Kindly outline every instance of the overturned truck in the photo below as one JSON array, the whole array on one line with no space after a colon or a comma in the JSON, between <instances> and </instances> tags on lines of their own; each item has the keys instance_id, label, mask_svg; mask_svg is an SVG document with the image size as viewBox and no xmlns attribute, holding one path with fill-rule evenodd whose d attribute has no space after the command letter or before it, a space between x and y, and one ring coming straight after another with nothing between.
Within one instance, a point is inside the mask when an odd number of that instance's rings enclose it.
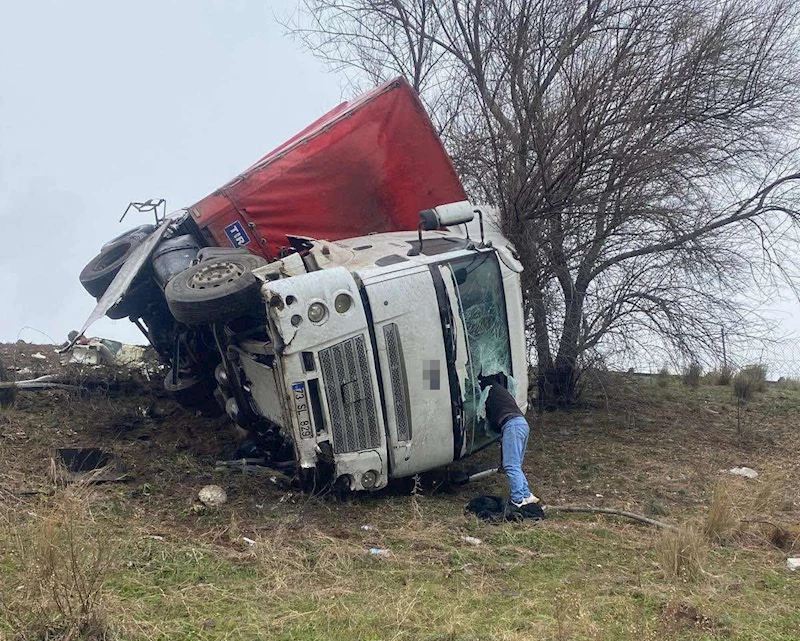
<instances>
[{"instance_id":1,"label":"overturned truck","mask_svg":"<svg viewBox=\"0 0 800 641\"><path fill-rule=\"evenodd\" d=\"M103 315L135 321L169 368L163 385L184 405L209 411L224 410L268 463L294 465L308 483L334 483L353 490L375 490L391 479L428 471L467 456L497 439L485 426L481 377L500 373L522 408L527 405L527 374L519 264L510 246L497 233L484 233L485 208L471 205L416 94L404 80L395 80L333 110L201 202L115 238L83 270L80 281L99 302L84 328Z\"/></svg>"}]
</instances>

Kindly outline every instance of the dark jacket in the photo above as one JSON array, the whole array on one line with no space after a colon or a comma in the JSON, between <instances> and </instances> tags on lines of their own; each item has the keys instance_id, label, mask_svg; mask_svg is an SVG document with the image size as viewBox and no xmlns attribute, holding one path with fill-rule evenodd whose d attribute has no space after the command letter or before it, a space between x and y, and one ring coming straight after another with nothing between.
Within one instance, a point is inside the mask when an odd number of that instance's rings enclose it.
<instances>
[{"instance_id":1,"label":"dark jacket","mask_svg":"<svg viewBox=\"0 0 800 641\"><path fill-rule=\"evenodd\" d=\"M505 388L496 383L491 385L490 390L486 404L486 410L487 424L489 429L497 433L501 433L504 425L511 419L517 417L524 417L512 396Z\"/></svg>"}]
</instances>

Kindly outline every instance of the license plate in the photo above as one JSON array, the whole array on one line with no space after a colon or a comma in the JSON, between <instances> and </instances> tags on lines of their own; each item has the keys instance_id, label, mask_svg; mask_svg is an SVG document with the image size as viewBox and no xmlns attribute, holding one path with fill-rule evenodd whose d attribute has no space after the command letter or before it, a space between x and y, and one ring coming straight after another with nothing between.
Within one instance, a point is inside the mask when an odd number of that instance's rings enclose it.
<instances>
[{"instance_id":1,"label":"license plate","mask_svg":"<svg viewBox=\"0 0 800 641\"><path fill-rule=\"evenodd\" d=\"M294 383L292 386L295 408L298 419L299 429L301 438L306 439L310 439L314 436L309 413L306 391L304 383Z\"/></svg>"}]
</instances>

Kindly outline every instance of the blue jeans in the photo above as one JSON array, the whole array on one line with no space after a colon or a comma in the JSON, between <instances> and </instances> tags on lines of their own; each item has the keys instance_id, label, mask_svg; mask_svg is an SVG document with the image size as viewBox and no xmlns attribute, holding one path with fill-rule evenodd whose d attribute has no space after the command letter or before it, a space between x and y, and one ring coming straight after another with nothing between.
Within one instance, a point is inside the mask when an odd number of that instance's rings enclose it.
<instances>
[{"instance_id":1,"label":"blue jeans","mask_svg":"<svg viewBox=\"0 0 800 641\"><path fill-rule=\"evenodd\" d=\"M510 489L510 500L515 503L519 503L531 494L528 483L521 466L527 446L529 435L529 425L523 417L515 417L504 423L502 435L502 463L503 469L509 479Z\"/></svg>"}]
</instances>

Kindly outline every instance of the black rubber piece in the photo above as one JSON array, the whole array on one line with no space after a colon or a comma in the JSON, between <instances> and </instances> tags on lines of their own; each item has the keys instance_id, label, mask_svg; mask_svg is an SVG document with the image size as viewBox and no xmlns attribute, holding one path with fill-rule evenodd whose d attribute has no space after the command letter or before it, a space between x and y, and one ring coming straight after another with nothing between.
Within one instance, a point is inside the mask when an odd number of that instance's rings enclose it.
<instances>
[{"instance_id":1,"label":"black rubber piece","mask_svg":"<svg viewBox=\"0 0 800 641\"><path fill-rule=\"evenodd\" d=\"M185 270L171 279L165 289L165 296L171 312L178 321L190 325L197 325L232 320L239 317L257 313L263 304L260 295L260 283L251 272L256 268L266 264L265 260L254 255L237 255L203 262ZM208 269L218 263L230 263L235 265L243 272L234 279L201 289L193 286L193 279L200 271Z\"/></svg>"},{"instance_id":2,"label":"black rubber piece","mask_svg":"<svg viewBox=\"0 0 800 641\"><path fill-rule=\"evenodd\" d=\"M156 287L151 278L138 278L130 287L120 302L113 306L106 312L106 316L112 319L135 318L140 318L144 312L148 303L158 296L161 296L161 292Z\"/></svg>"},{"instance_id":3,"label":"black rubber piece","mask_svg":"<svg viewBox=\"0 0 800 641\"><path fill-rule=\"evenodd\" d=\"M127 239L123 239L113 244L92 259L82 270L79 277L81 283L89 294L98 299L102 296L135 248L141 241L137 242Z\"/></svg>"},{"instance_id":4,"label":"black rubber piece","mask_svg":"<svg viewBox=\"0 0 800 641\"><path fill-rule=\"evenodd\" d=\"M172 394L178 404L187 409L199 410L206 414L217 416L223 413L214 396L214 391L216 387L216 381L209 377L178 377L177 382L173 382L173 370L169 368L164 380L164 389Z\"/></svg>"}]
</instances>

